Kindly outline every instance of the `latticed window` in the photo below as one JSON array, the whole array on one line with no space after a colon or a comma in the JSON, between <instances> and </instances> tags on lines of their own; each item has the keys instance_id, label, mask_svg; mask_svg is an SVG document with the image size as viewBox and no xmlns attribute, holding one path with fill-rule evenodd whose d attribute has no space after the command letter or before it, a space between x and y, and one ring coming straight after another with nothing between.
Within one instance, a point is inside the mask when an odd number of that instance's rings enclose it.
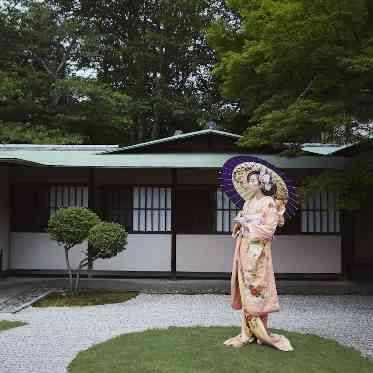
<instances>
[{"instance_id":1,"label":"latticed window","mask_svg":"<svg viewBox=\"0 0 373 373\"><path fill-rule=\"evenodd\" d=\"M164 231L168 232L171 231L171 187L151 186L137 186L133 188L133 211L132 226L134 232L155 231Z\"/></svg>"},{"instance_id":2,"label":"latticed window","mask_svg":"<svg viewBox=\"0 0 373 373\"><path fill-rule=\"evenodd\" d=\"M59 208L76 207L88 207L88 186L80 185L51 185L49 189L49 215L54 216L56 212Z\"/></svg>"},{"instance_id":3,"label":"latticed window","mask_svg":"<svg viewBox=\"0 0 373 373\"><path fill-rule=\"evenodd\" d=\"M104 220L111 221L124 225L128 232L166 232L171 231L171 188L158 186L142 186L104 185L98 192L99 196L98 201L98 210Z\"/></svg>"},{"instance_id":4,"label":"latticed window","mask_svg":"<svg viewBox=\"0 0 373 373\"><path fill-rule=\"evenodd\" d=\"M88 207L88 186L73 184L59 184L55 185L35 183L19 183L12 186L12 210L11 227L12 231L25 232L45 232L48 224L48 219L55 214L59 207Z\"/></svg>"},{"instance_id":5,"label":"latticed window","mask_svg":"<svg viewBox=\"0 0 373 373\"><path fill-rule=\"evenodd\" d=\"M240 209L235 206L221 188L217 188L216 193L216 232L231 232L232 228L232 223L233 219L237 214Z\"/></svg>"},{"instance_id":6,"label":"latticed window","mask_svg":"<svg viewBox=\"0 0 373 373\"><path fill-rule=\"evenodd\" d=\"M328 190L312 194L306 201L301 204L301 230L305 233L339 233L340 229L339 222L339 210L336 205L337 201L337 194Z\"/></svg>"},{"instance_id":7,"label":"latticed window","mask_svg":"<svg viewBox=\"0 0 373 373\"><path fill-rule=\"evenodd\" d=\"M123 225L129 232L132 228L132 190L131 186L105 186L98 192L101 196L98 202L99 203L98 208L99 212L104 220L118 223Z\"/></svg>"}]
</instances>

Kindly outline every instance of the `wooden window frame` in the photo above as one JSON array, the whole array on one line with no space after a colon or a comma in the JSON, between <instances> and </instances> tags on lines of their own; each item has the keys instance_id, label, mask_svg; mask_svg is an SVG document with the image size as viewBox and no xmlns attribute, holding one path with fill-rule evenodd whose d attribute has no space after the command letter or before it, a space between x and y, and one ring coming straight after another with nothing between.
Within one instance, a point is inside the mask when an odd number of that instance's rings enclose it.
<instances>
[{"instance_id":1,"label":"wooden window frame","mask_svg":"<svg viewBox=\"0 0 373 373\"><path fill-rule=\"evenodd\" d=\"M132 225L131 233L138 234L151 233L170 234L172 231L172 186L168 184L169 185L156 185L152 184L150 185L139 184L135 185L132 185L132 220L133 222L134 214L135 210L138 211L137 217L137 226L140 227L141 225L140 221L141 211L144 211L144 230L134 230ZM148 211L158 211L158 230L153 230L154 226L153 221L153 214L151 214L151 230L147 230L148 223L147 219ZM164 195L165 207L154 207L154 189L158 189L158 205L160 202L161 188L165 188ZM135 195L134 197L135 188L139 188L139 206L135 208L134 205ZM145 188L145 207L140 207L141 203L140 201L142 188ZM160 216L163 211L164 215L164 230L160 230ZM151 205L148 206L148 188L151 188ZM170 217L168 221L168 210ZM169 191L170 199L168 197L168 193ZM170 229L166 229L169 225ZM170 203L170 206L167 205Z\"/></svg>"},{"instance_id":2,"label":"wooden window frame","mask_svg":"<svg viewBox=\"0 0 373 373\"><path fill-rule=\"evenodd\" d=\"M170 219L172 219L172 186L169 184L102 184L97 188L99 193L98 210L102 218L110 221L114 221L109 218L106 212L109 208L105 203L103 195L100 193L105 193L105 191L119 191L124 189L129 191L130 198L128 208L118 208L121 210L129 210L129 221L125 227L128 233L133 234L171 234L172 230L172 222L168 220L167 211L170 211ZM145 223L144 224L145 230L134 230L133 222L135 210L141 211L145 211L144 216ZM136 188L145 188L145 207L141 207L135 208L134 205L135 195L134 197L135 189ZM148 223L147 216L149 210L152 211L158 211L158 230L147 230ZM165 187L165 208L154 207L154 189L158 188L158 195L160 198L160 189ZM160 231L160 216L161 212L164 212L165 224L165 229ZM151 206L148 206L148 195L147 188L151 188L152 199ZM168 206L167 189L169 189L171 194L171 206ZM138 227L140 227L141 214L139 212L138 217ZM152 220L151 229L153 229L154 225ZM169 231L167 228L168 222L170 226ZM153 214L151 214L151 218L153 221ZM141 189L140 190L139 197L141 196Z\"/></svg>"},{"instance_id":3,"label":"wooden window frame","mask_svg":"<svg viewBox=\"0 0 373 373\"><path fill-rule=\"evenodd\" d=\"M285 223L283 227L277 227L275 235L282 236L282 235L286 236L290 236L317 235L339 235L339 232L302 232L302 214L303 210L300 205L295 214L287 221L285 217ZM218 231L216 226L216 231L212 233L219 235L230 235L232 231L226 232L228 231ZM219 210L216 203L215 219L217 222L217 216ZM217 185L217 191L222 189ZM232 222L231 227L232 229Z\"/></svg>"},{"instance_id":4,"label":"wooden window frame","mask_svg":"<svg viewBox=\"0 0 373 373\"><path fill-rule=\"evenodd\" d=\"M59 208L74 207L83 207L88 208L89 200L89 188L88 184L78 183L50 183L48 190L48 201L49 217L52 216L51 212L53 209L55 214ZM77 196L77 192L75 189L75 196L74 201L75 201L74 205L70 205L69 203L65 203L63 194L62 199L62 206L58 206L58 202L59 198L57 198L58 194L58 187L69 187L67 199L70 203L71 197L70 199L71 188L86 188L87 197L86 201L86 205L84 205L85 200L84 199L84 192L81 194L80 203L78 203ZM52 188L55 187L55 196L54 204L52 204Z\"/></svg>"},{"instance_id":5,"label":"wooden window frame","mask_svg":"<svg viewBox=\"0 0 373 373\"><path fill-rule=\"evenodd\" d=\"M119 215L121 215L123 210L129 211L130 215L128 225L123 224L128 232L131 232L132 228L132 185L112 184L103 184L105 185L96 186L96 197L97 201L95 201L96 211L100 217L102 219L109 222L119 222L111 217L110 218L109 210L118 210L120 211ZM122 190L128 190L130 195L128 208L121 208L123 207L116 208L108 204L109 193L120 192ZM119 202L120 200L120 194L119 196Z\"/></svg>"},{"instance_id":6,"label":"wooden window frame","mask_svg":"<svg viewBox=\"0 0 373 373\"><path fill-rule=\"evenodd\" d=\"M329 209L330 211L329 202L329 195L330 191L327 191L326 196L326 206L324 209L322 206L322 198L321 193L315 193L312 197L311 195L313 208L303 207L306 205L308 205L309 201L308 199L306 203L301 204L300 208L301 218L301 225L300 227L302 235L335 235L339 236L341 234L340 219L340 211L334 203L333 209L334 217L333 216L334 230L332 231L329 230L330 226L330 222ZM303 220L304 212L313 212L313 223L314 231L303 231ZM316 231L316 216L315 212L320 212L320 220L319 225L321 229L320 231ZM323 223L323 216L322 212L326 212L327 231L322 231ZM315 197L316 195L319 199L318 203L320 208L315 208L316 203ZM305 225L309 228L308 213ZM338 196L336 194L333 200L337 201ZM338 220L338 226L336 225Z\"/></svg>"},{"instance_id":7,"label":"wooden window frame","mask_svg":"<svg viewBox=\"0 0 373 373\"><path fill-rule=\"evenodd\" d=\"M26 182L20 182L16 183L11 183L10 188L11 211L10 214L10 230L13 232L38 233L45 233L48 225L48 221L51 215L51 188L54 186L73 186L88 187L87 183L56 182L50 183ZM36 227L30 222L29 228L25 227L19 227L19 223L20 222L16 221L17 215L22 213L22 211L17 211L16 206L16 198L15 191L18 186L23 186L28 189L32 188L35 193L40 191L41 193L45 193L46 203L44 206L38 205L37 207L38 209L45 208L45 211L41 211L42 216L44 213L44 221L40 222ZM28 220L31 222L32 220L31 215Z\"/></svg>"},{"instance_id":8,"label":"wooden window frame","mask_svg":"<svg viewBox=\"0 0 373 373\"><path fill-rule=\"evenodd\" d=\"M129 233L138 234L171 234L173 225L171 221L169 225L171 230L167 230L167 213L165 213L165 230L146 230L147 224L147 213L145 213L145 230L138 230L134 231L132 226L134 213L133 195L135 187L139 188L143 187L147 188L169 188L171 195L171 206L167 205L168 200L166 191L165 198L166 208L147 207L147 191L145 194L146 202L145 211L149 210L170 211L171 220L173 216L172 195L172 190L173 186L169 184L103 184L95 186L96 191L108 188L113 190L130 189L131 201L130 214L131 224L127 228ZM22 213L15 210L15 191L16 187L22 185L26 188L29 184L35 191L42 190L48 194L48 202L47 207L49 220L51 208L52 208L50 194L52 186L73 186L88 187L88 199L89 197L89 188L88 183L62 182L45 183L23 182L11 183L10 187L11 209L10 215L11 223L11 231L18 232L44 232L47 226L47 222L42 223L38 227L31 224L29 229L19 229L15 220L15 214ZM217 199L218 191L222 190L217 184L177 184L176 189L200 188L209 190L212 194L215 205L215 209L211 211L213 224L205 229L201 229L199 233L189 233L175 232L178 234L202 234L225 235L230 235L232 226L228 231L217 231L217 220L218 212L226 209L218 209L217 204ZM297 219L291 229L287 229L289 222L285 222L284 228L278 228L276 234L279 235L340 235L340 225L338 232L302 232L302 213L305 211L320 211L320 209L305 209L300 206L295 215L290 219ZM340 213L339 209L335 209L335 214ZM95 211L100 214L101 210L99 208ZM230 205L228 211L232 210ZM140 211L145 208L139 208ZM152 189L153 194L155 189Z\"/></svg>"},{"instance_id":9,"label":"wooden window frame","mask_svg":"<svg viewBox=\"0 0 373 373\"><path fill-rule=\"evenodd\" d=\"M217 186L215 192L215 209L214 213L215 225L215 234L232 234L233 220L231 212L234 211L235 217L241 209L235 206L231 200L228 197L221 187ZM220 211L221 213L221 221L222 231L218 230L218 216ZM224 223L225 221L225 213L228 213L228 230L223 229L226 228ZM221 202L221 208L218 207L218 195L220 192L222 197ZM229 201L228 208L224 208L224 195L225 199Z\"/></svg>"}]
</instances>

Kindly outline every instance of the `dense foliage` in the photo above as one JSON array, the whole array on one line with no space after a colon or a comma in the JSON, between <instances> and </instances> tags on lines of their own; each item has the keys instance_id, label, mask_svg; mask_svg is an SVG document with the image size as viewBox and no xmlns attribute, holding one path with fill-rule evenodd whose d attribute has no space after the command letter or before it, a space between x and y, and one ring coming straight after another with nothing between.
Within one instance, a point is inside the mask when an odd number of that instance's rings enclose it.
<instances>
[{"instance_id":1,"label":"dense foliage","mask_svg":"<svg viewBox=\"0 0 373 373\"><path fill-rule=\"evenodd\" d=\"M208 74L208 70L216 60L212 49L207 45L203 31L220 10L219 1L189 0L94 1L60 0L5 0L0 3L0 39L2 52L0 58L0 141L15 143L58 143L131 144L170 135L177 129L188 131L199 129L211 118L220 123L222 116L228 117L237 110L226 105L219 95L216 81Z\"/></svg>"}]
</instances>

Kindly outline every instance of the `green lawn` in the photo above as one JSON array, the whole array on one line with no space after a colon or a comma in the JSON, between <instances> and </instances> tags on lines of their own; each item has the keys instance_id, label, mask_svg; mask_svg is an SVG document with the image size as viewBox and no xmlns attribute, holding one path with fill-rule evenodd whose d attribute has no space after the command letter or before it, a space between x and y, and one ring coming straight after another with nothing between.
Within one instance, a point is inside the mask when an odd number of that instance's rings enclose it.
<instances>
[{"instance_id":1,"label":"green lawn","mask_svg":"<svg viewBox=\"0 0 373 373\"><path fill-rule=\"evenodd\" d=\"M295 350L291 352L282 352L268 346L250 344L240 348L229 347L223 344L224 340L239 333L240 329L236 327L171 327L167 329L154 329L136 333L124 334L80 352L67 368L70 373L131 373L135 372L148 373L221 373L244 373L314 373L373 373L373 362L361 356L359 352L353 349L345 347L332 340L324 339L314 335L306 335L274 329L271 331L286 335L290 340Z\"/></svg>"},{"instance_id":2,"label":"green lawn","mask_svg":"<svg viewBox=\"0 0 373 373\"><path fill-rule=\"evenodd\" d=\"M69 291L63 292L53 292L42 298L36 302L31 305L34 307L65 306L85 306L105 304L112 303L119 303L124 302L128 300L137 296L139 292L105 290L101 289L91 289L85 289L80 291L78 295L71 295Z\"/></svg>"},{"instance_id":3,"label":"green lawn","mask_svg":"<svg viewBox=\"0 0 373 373\"><path fill-rule=\"evenodd\" d=\"M18 321L14 321L0 320L0 332L5 330L21 326L28 324L23 322Z\"/></svg>"}]
</instances>

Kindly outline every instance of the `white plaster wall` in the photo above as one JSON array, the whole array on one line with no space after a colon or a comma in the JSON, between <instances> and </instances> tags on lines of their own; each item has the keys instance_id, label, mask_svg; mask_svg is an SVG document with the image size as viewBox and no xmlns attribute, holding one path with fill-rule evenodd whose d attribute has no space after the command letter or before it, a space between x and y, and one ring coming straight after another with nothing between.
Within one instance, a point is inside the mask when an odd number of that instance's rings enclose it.
<instances>
[{"instance_id":1,"label":"white plaster wall","mask_svg":"<svg viewBox=\"0 0 373 373\"><path fill-rule=\"evenodd\" d=\"M276 273L341 273L341 259L340 236L283 236L276 236L272 246L274 269ZM110 259L99 259L94 262L94 270L143 271L171 271L171 234L129 234L126 249L114 258ZM196 272L230 272L232 268L234 245L233 239L229 236L221 235L177 235L177 271ZM63 247L59 246L44 233L29 233L11 232L11 269L66 269ZM86 248L86 243L78 247L73 248L70 254L71 267L76 268L82 257L79 249Z\"/></svg>"},{"instance_id":2,"label":"white plaster wall","mask_svg":"<svg viewBox=\"0 0 373 373\"><path fill-rule=\"evenodd\" d=\"M296 236L283 235L279 236L275 236L272 246L273 265L276 273L341 273L341 237L337 235L320 235Z\"/></svg>"},{"instance_id":3,"label":"white plaster wall","mask_svg":"<svg viewBox=\"0 0 373 373\"><path fill-rule=\"evenodd\" d=\"M24 232L11 232L11 269L66 269L65 252L63 246L58 246L56 241L50 239L48 233ZM83 258L82 250L87 248L87 243L85 242L82 244L76 246L70 250L69 258L70 264L72 268L77 268L79 263Z\"/></svg>"},{"instance_id":4,"label":"white plaster wall","mask_svg":"<svg viewBox=\"0 0 373 373\"><path fill-rule=\"evenodd\" d=\"M341 249L340 236L298 236L278 235L272 243L272 253L275 273L341 273ZM177 271L194 272L231 272L234 250L234 241L232 237L228 235L177 235Z\"/></svg>"},{"instance_id":5,"label":"white plaster wall","mask_svg":"<svg viewBox=\"0 0 373 373\"><path fill-rule=\"evenodd\" d=\"M232 269L232 263L234 251L234 242L232 237L228 235L206 235L178 234L176 237L176 271L207 272L230 272Z\"/></svg>"},{"instance_id":6,"label":"white plaster wall","mask_svg":"<svg viewBox=\"0 0 373 373\"><path fill-rule=\"evenodd\" d=\"M101 270L136 271L171 271L171 234L128 234L126 249L118 254L116 257L109 259L97 259L94 263L94 270Z\"/></svg>"},{"instance_id":7,"label":"white plaster wall","mask_svg":"<svg viewBox=\"0 0 373 373\"><path fill-rule=\"evenodd\" d=\"M93 266L94 270L142 271L171 271L171 235L167 234L147 234L143 235L139 234L129 234L126 249L113 258L109 259L99 259L95 261ZM12 232L12 246L11 269L44 269L48 270L59 269L66 269L65 256L63 246L58 246L56 242L50 239L47 233L32 233ZM86 242L81 245L75 247L71 249L69 257L72 268L77 268L80 261L83 257L81 250L86 249L87 245Z\"/></svg>"},{"instance_id":8,"label":"white plaster wall","mask_svg":"<svg viewBox=\"0 0 373 373\"><path fill-rule=\"evenodd\" d=\"M8 166L4 165L0 165L0 249L3 249L2 267L0 270L4 270L8 269L9 242L10 218L10 200L8 180L9 180L9 170Z\"/></svg>"}]
</instances>

